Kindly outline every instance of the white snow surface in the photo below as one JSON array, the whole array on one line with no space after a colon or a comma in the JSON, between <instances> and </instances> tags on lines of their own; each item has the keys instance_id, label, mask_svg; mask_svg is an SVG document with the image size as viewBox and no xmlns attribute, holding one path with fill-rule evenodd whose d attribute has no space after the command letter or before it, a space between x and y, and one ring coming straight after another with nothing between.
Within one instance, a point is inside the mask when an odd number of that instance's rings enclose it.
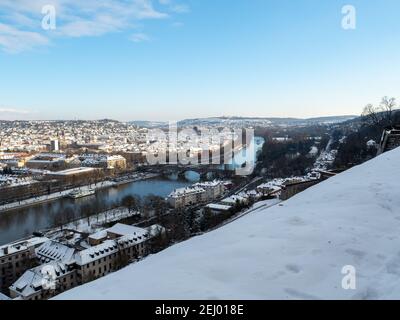
<instances>
[{"instance_id":1,"label":"white snow surface","mask_svg":"<svg viewBox=\"0 0 400 320\"><path fill-rule=\"evenodd\" d=\"M274 299L375 299L400 298L400 147L360 166L351 169L305 191L285 202L270 208L257 210L219 229L171 247L111 275L59 295L56 299ZM356 268L356 290L343 290L342 285L342 267L350 264Z\"/></svg>"}]
</instances>

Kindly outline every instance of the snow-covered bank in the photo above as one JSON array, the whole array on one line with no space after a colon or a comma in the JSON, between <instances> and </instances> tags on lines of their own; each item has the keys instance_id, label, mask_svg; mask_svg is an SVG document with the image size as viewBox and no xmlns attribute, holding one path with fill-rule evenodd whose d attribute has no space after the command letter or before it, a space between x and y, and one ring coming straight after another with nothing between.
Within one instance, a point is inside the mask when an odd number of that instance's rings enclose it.
<instances>
[{"instance_id":1,"label":"snow-covered bank","mask_svg":"<svg viewBox=\"0 0 400 320\"><path fill-rule=\"evenodd\" d=\"M362 165L349 170L303 192L285 202L264 210L258 210L214 231L179 244L113 274L60 295L56 299L278 299L355 299L400 298L400 234L400 147ZM342 285L342 267L350 264L356 268L356 290L343 290Z\"/></svg>"},{"instance_id":2,"label":"snow-covered bank","mask_svg":"<svg viewBox=\"0 0 400 320\"><path fill-rule=\"evenodd\" d=\"M156 178L160 174L154 174L151 173L147 174L141 174L139 175L135 174L128 178L123 177L117 181L104 181L100 182L90 185L73 188L58 192L53 193L46 195L35 197L24 200L14 202L2 205L0 205L0 213L8 211L22 208L53 201L65 197L72 192L79 190L83 191L91 189L99 190L102 189L140 181Z\"/></svg>"},{"instance_id":3,"label":"snow-covered bank","mask_svg":"<svg viewBox=\"0 0 400 320\"><path fill-rule=\"evenodd\" d=\"M67 223L62 226L62 229L72 230L83 233L94 233L103 228L102 226L108 223L117 222L123 219L129 218L135 216L140 215L140 213L136 211L129 211L129 209L124 207L120 207L112 209L87 217L79 219L72 222ZM56 227L49 230L44 230L42 231L51 234L60 232L61 227Z\"/></svg>"},{"instance_id":4,"label":"snow-covered bank","mask_svg":"<svg viewBox=\"0 0 400 320\"><path fill-rule=\"evenodd\" d=\"M92 189L99 190L103 188L107 188L115 185L115 183L111 181L104 181L89 186L85 186L69 189L62 191L32 198L2 205L0 205L0 213L3 212L31 206L37 204L43 203L56 200L62 198L66 196L73 191L82 190L87 190Z\"/></svg>"}]
</instances>

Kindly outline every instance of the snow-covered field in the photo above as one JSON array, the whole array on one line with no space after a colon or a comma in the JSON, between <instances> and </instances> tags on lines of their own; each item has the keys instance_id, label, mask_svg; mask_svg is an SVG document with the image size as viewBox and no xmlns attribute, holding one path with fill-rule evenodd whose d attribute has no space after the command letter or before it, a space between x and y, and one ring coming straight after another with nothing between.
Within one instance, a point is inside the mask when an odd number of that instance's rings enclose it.
<instances>
[{"instance_id":1,"label":"snow-covered field","mask_svg":"<svg viewBox=\"0 0 400 320\"><path fill-rule=\"evenodd\" d=\"M371 299L400 298L400 147L362 165L347 171L311 188L283 203L266 209L258 210L214 231L179 244L113 274L60 295L57 299L312 299ZM342 267L350 264L356 268L356 290L346 290L342 288Z\"/></svg>"}]
</instances>

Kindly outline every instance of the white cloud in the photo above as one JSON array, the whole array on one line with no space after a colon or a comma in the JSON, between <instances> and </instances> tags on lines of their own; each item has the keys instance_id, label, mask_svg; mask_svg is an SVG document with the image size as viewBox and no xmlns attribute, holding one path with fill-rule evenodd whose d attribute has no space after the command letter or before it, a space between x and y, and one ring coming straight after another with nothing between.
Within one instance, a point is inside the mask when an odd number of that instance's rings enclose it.
<instances>
[{"instance_id":1,"label":"white cloud","mask_svg":"<svg viewBox=\"0 0 400 320\"><path fill-rule=\"evenodd\" d=\"M0 114L3 113L21 114L29 114L30 112L25 110L21 110L12 108L6 108L0 107Z\"/></svg>"},{"instance_id":2,"label":"white cloud","mask_svg":"<svg viewBox=\"0 0 400 320\"><path fill-rule=\"evenodd\" d=\"M138 21L153 19L164 19L170 17L170 13L180 13L186 10L186 5L174 5L171 0L84 0L0 0L0 9L0 48L7 52L19 52L43 45L48 44L51 39L58 37L75 37L98 36L113 32L134 30ZM45 31L40 28L43 16L41 12L42 6L51 4L55 6L57 15L57 29L53 31Z\"/></svg>"},{"instance_id":3,"label":"white cloud","mask_svg":"<svg viewBox=\"0 0 400 320\"><path fill-rule=\"evenodd\" d=\"M100 16L95 18L92 20L87 20L79 18L62 26L56 31L59 35L63 36L72 37L95 36L103 35L104 34L117 31L123 27L121 24L111 18L104 16Z\"/></svg>"},{"instance_id":4,"label":"white cloud","mask_svg":"<svg viewBox=\"0 0 400 320\"><path fill-rule=\"evenodd\" d=\"M159 0L159 2L161 5L168 6L168 7L171 12L178 13L186 13L190 11L189 6L185 4L180 3L178 4L174 4L172 0Z\"/></svg>"},{"instance_id":5,"label":"white cloud","mask_svg":"<svg viewBox=\"0 0 400 320\"><path fill-rule=\"evenodd\" d=\"M36 32L26 31L21 31L11 26L0 23L0 45L3 49L5 51L9 53L17 53L34 48L34 47L48 44L48 39L42 35Z\"/></svg>"},{"instance_id":6,"label":"white cloud","mask_svg":"<svg viewBox=\"0 0 400 320\"><path fill-rule=\"evenodd\" d=\"M179 4L171 6L171 8L170 8L172 12L179 13L186 13L190 11L188 6L183 4Z\"/></svg>"},{"instance_id":7,"label":"white cloud","mask_svg":"<svg viewBox=\"0 0 400 320\"><path fill-rule=\"evenodd\" d=\"M184 23L180 22L176 22L172 23L172 26L178 28L185 26L184 25Z\"/></svg>"},{"instance_id":8,"label":"white cloud","mask_svg":"<svg viewBox=\"0 0 400 320\"><path fill-rule=\"evenodd\" d=\"M150 40L150 39L146 34L142 33L134 33L136 34L131 35L130 40L134 42L145 42Z\"/></svg>"}]
</instances>

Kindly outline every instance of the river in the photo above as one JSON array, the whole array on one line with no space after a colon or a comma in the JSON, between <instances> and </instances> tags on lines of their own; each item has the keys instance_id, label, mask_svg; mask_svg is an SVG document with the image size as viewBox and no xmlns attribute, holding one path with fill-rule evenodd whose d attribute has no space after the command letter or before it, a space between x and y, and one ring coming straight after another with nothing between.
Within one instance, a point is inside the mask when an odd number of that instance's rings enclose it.
<instances>
[{"instance_id":1,"label":"river","mask_svg":"<svg viewBox=\"0 0 400 320\"><path fill-rule=\"evenodd\" d=\"M67 216L70 219L78 219L85 216L84 212L96 206L97 210L104 211L118 203L127 195L134 195L142 197L152 194L158 196L165 197L175 189L178 188L188 186L199 180L200 176L196 172L188 171L185 175L186 181L177 180L177 176L171 176L170 179L155 179L133 182L116 187L112 187L100 190L93 196L74 200L66 198L59 199L52 201L10 211L0 213L0 245L23 238L30 235L35 231L53 227L61 220ZM261 149L264 142L263 138L255 137L255 153ZM234 162L234 167L239 167L242 161L242 153Z\"/></svg>"},{"instance_id":2,"label":"river","mask_svg":"<svg viewBox=\"0 0 400 320\"><path fill-rule=\"evenodd\" d=\"M85 209L91 206L95 206L106 209L119 202L127 195L136 195L142 197L152 194L158 196L165 197L176 188L184 187L193 183L196 179L192 181L181 181L169 179L153 179L129 183L127 184L100 190L93 196L74 200L66 198L58 199L54 201L35 205L28 207L6 212L0 213L0 245L28 236L35 231L53 227L64 215L71 215L75 219L83 217Z\"/></svg>"}]
</instances>

